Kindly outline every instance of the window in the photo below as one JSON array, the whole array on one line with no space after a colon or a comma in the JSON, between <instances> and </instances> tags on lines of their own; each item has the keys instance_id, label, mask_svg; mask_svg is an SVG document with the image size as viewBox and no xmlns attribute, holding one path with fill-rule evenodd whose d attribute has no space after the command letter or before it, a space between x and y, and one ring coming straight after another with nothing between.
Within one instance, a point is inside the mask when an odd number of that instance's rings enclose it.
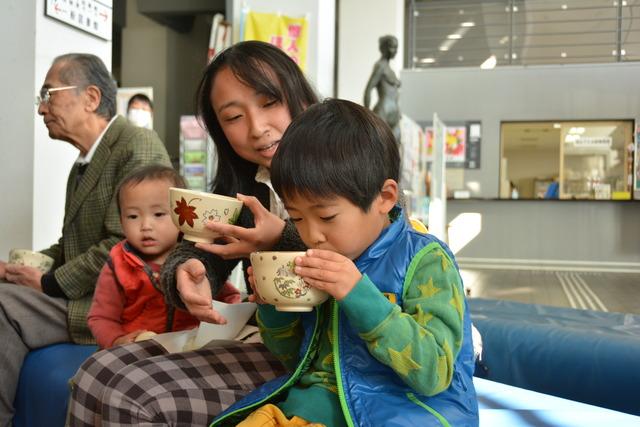
<instances>
[{"instance_id":1,"label":"window","mask_svg":"<svg viewBox=\"0 0 640 427\"><path fill-rule=\"evenodd\" d=\"M640 21L634 18L640 16L640 2L629 0L498 0L477 1L469 0L410 0L408 6L408 67L415 68L470 66L521 65L579 63L602 63L640 60Z\"/></svg>"},{"instance_id":2,"label":"window","mask_svg":"<svg viewBox=\"0 0 640 427\"><path fill-rule=\"evenodd\" d=\"M631 200L633 171L633 120L616 121L601 121L514 122L501 123L501 143L500 198L549 199L594 199L609 200L614 199Z\"/></svg>"}]
</instances>

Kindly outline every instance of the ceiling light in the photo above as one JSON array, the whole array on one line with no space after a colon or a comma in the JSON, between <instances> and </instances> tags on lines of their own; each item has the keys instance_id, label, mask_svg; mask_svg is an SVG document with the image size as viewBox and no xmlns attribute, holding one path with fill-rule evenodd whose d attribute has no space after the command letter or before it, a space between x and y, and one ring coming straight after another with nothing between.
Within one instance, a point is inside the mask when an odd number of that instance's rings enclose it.
<instances>
[{"instance_id":1,"label":"ceiling light","mask_svg":"<svg viewBox=\"0 0 640 427\"><path fill-rule=\"evenodd\" d=\"M441 45L439 48L440 51L448 51L449 49L449 47L445 45Z\"/></svg>"},{"instance_id":2,"label":"ceiling light","mask_svg":"<svg viewBox=\"0 0 640 427\"><path fill-rule=\"evenodd\" d=\"M429 58L424 58L420 59L420 63L426 63L424 64L433 63L435 62L435 59L431 57L427 57Z\"/></svg>"},{"instance_id":3,"label":"ceiling light","mask_svg":"<svg viewBox=\"0 0 640 427\"><path fill-rule=\"evenodd\" d=\"M562 10L567 10L567 6L566 4L562 4L561 7Z\"/></svg>"},{"instance_id":4,"label":"ceiling light","mask_svg":"<svg viewBox=\"0 0 640 427\"><path fill-rule=\"evenodd\" d=\"M558 129L562 128L561 127L561 124L559 123L554 123L553 126L553 128Z\"/></svg>"},{"instance_id":5,"label":"ceiling light","mask_svg":"<svg viewBox=\"0 0 640 427\"><path fill-rule=\"evenodd\" d=\"M486 59L480 66L481 69L492 69L496 67L497 61L495 55L492 55Z\"/></svg>"},{"instance_id":6,"label":"ceiling light","mask_svg":"<svg viewBox=\"0 0 640 427\"><path fill-rule=\"evenodd\" d=\"M468 21L470 22L462 22L460 25L463 27L474 27L476 23Z\"/></svg>"},{"instance_id":7,"label":"ceiling light","mask_svg":"<svg viewBox=\"0 0 640 427\"><path fill-rule=\"evenodd\" d=\"M500 44L502 45L508 42L509 38L508 36L503 36L499 41Z\"/></svg>"},{"instance_id":8,"label":"ceiling light","mask_svg":"<svg viewBox=\"0 0 640 427\"><path fill-rule=\"evenodd\" d=\"M565 52L561 52L560 56L563 58L566 58L567 57L567 53Z\"/></svg>"},{"instance_id":9,"label":"ceiling light","mask_svg":"<svg viewBox=\"0 0 640 427\"><path fill-rule=\"evenodd\" d=\"M450 34L446 37L449 39L455 39L455 40L463 38L462 37L462 35L458 34Z\"/></svg>"},{"instance_id":10,"label":"ceiling light","mask_svg":"<svg viewBox=\"0 0 640 427\"><path fill-rule=\"evenodd\" d=\"M458 61L463 61L464 59L464 57L462 56L458 56Z\"/></svg>"}]
</instances>

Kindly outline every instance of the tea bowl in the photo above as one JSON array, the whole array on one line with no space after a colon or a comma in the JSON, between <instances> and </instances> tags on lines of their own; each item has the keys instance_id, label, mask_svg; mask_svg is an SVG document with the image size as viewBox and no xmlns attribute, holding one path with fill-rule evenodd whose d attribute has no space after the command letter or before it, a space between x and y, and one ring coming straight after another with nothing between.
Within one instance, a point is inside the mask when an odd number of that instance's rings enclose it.
<instances>
[{"instance_id":1,"label":"tea bowl","mask_svg":"<svg viewBox=\"0 0 640 427\"><path fill-rule=\"evenodd\" d=\"M42 253L26 249L12 249L9 253L8 264L23 265L39 269L43 273L47 273L53 267L54 259Z\"/></svg>"},{"instance_id":2,"label":"tea bowl","mask_svg":"<svg viewBox=\"0 0 640 427\"><path fill-rule=\"evenodd\" d=\"M242 208L243 202L235 198L221 195L179 188L171 187L169 191L170 195L171 216L174 223L183 233L186 240L203 243L211 243L220 235L205 227L206 222L216 222L228 224L235 224Z\"/></svg>"},{"instance_id":3,"label":"tea bowl","mask_svg":"<svg viewBox=\"0 0 640 427\"><path fill-rule=\"evenodd\" d=\"M311 286L294 272L295 258L305 256L305 251L263 251L250 253L250 257L257 293L264 302L274 305L277 311L296 312L307 312L312 310L314 306L318 305L325 301L329 295L325 292Z\"/></svg>"}]
</instances>

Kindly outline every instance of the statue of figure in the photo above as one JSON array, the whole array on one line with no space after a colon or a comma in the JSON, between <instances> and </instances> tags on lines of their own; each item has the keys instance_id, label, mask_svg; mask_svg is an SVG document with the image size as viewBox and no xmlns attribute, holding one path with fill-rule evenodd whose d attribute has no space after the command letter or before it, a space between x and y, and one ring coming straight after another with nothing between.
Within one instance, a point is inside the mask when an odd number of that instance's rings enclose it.
<instances>
[{"instance_id":1,"label":"statue of figure","mask_svg":"<svg viewBox=\"0 0 640 427\"><path fill-rule=\"evenodd\" d=\"M401 116L399 108L399 88L401 83L390 65L390 60L395 57L398 49L398 42L396 37L392 35L386 35L379 38L379 49L381 53L381 57L375 64L370 78L365 89L364 100L364 107L370 108L370 94L374 87L377 89L378 99L373 111L385 121L389 125L392 130L397 142L400 143L400 129L399 124Z\"/></svg>"}]
</instances>

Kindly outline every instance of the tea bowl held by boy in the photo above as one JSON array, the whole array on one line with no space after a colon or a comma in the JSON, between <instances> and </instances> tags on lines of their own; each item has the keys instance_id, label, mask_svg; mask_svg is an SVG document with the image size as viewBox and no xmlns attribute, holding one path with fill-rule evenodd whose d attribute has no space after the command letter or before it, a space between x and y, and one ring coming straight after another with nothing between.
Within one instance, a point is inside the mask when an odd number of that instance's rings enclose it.
<instances>
[{"instance_id":1,"label":"tea bowl held by boy","mask_svg":"<svg viewBox=\"0 0 640 427\"><path fill-rule=\"evenodd\" d=\"M328 294L307 284L301 277L294 273L295 258L305 256L305 252L283 251L266 251L262 252L253 252L250 256L257 293L264 302L274 305L277 311L300 312L311 311L313 307L322 303L328 298Z\"/></svg>"},{"instance_id":2,"label":"tea bowl held by boy","mask_svg":"<svg viewBox=\"0 0 640 427\"><path fill-rule=\"evenodd\" d=\"M171 217L174 223L184 234L184 239L195 242L212 243L219 235L205 227L206 222L218 222L226 224L232 224L236 222L242 208L243 202L235 198L209 193L171 187L170 194Z\"/></svg>"},{"instance_id":3,"label":"tea bowl held by boy","mask_svg":"<svg viewBox=\"0 0 640 427\"><path fill-rule=\"evenodd\" d=\"M42 253L26 249L11 249L9 255L8 264L22 265L36 268L42 272L43 274L49 272L54 263L54 259Z\"/></svg>"}]
</instances>

